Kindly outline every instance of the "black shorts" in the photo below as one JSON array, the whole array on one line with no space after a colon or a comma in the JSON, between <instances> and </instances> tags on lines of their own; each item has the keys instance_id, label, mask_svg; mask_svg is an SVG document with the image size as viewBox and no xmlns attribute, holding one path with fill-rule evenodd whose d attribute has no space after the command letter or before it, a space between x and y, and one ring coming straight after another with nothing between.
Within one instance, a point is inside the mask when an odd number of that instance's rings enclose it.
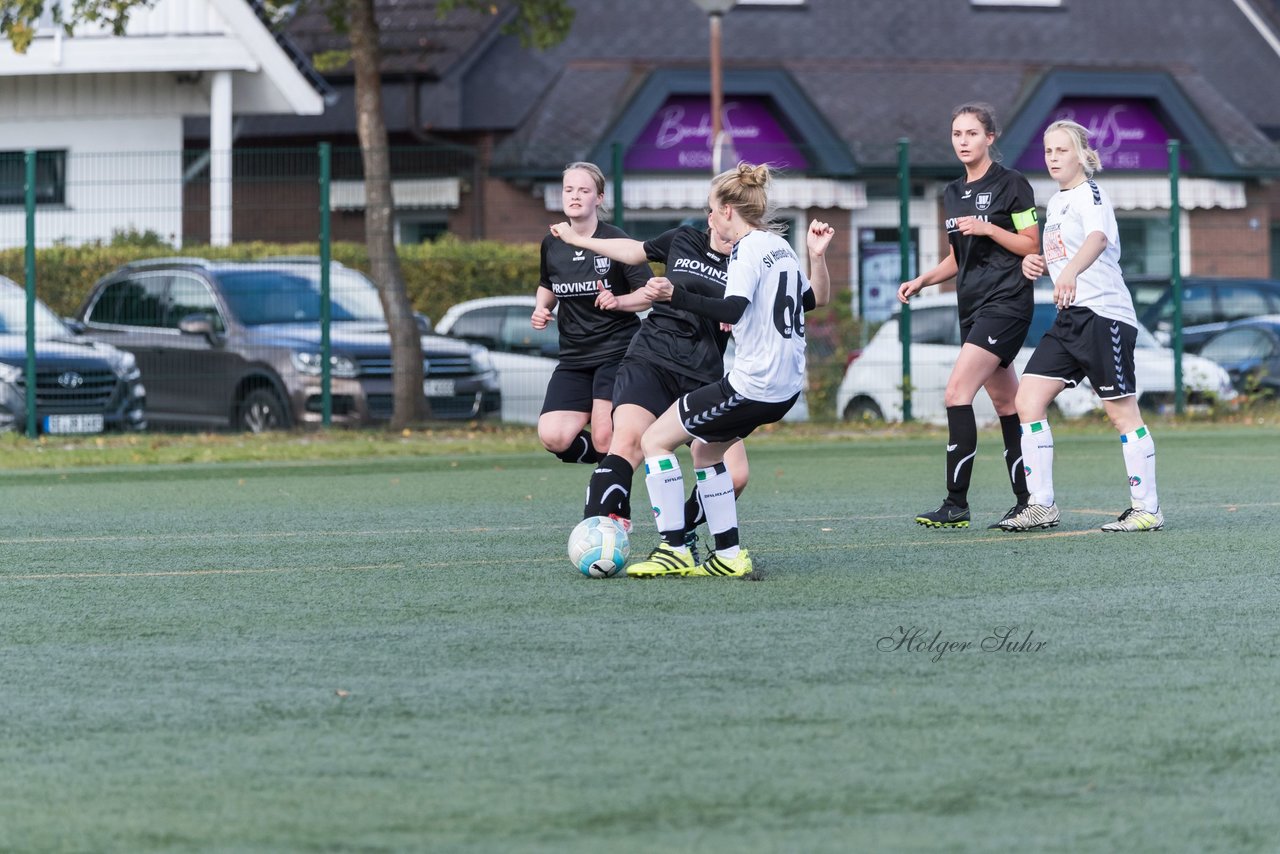
<instances>
[{"instance_id":1,"label":"black shorts","mask_svg":"<svg viewBox=\"0 0 1280 854\"><path fill-rule=\"evenodd\" d=\"M701 387L706 383L684 375L673 372L653 362L626 358L619 366L614 386L613 403L615 409L624 404L638 405L657 417L662 415L680 396Z\"/></svg>"},{"instance_id":2,"label":"black shorts","mask_svg":"<svg viewBox=\"0 0 1280 854\"><path fill-rule=\"evenodd\" d=\"M1126 323L1101 316L1086 308L1071 307L1059 312L1055 321L1038 344L1024 371L1024 376L1035 376L1064 382L1067 386L1076 386L1082 378L1087 378L1100 399L1116 399L1136 394L1134 358L1137 329Z\"/></svg>"},{"instance_id":3,"label":"black shorts","mask_svg":"<svg viewBox=\"0 0 1280 854\"><path fill-rule=\"evenodd\" d=\"M599 366L582 368L557 365L548 384L541 413L556 411L592 412L594 400L612 400L615 376L618 369L618 362L611 362Z\"/></svg>"},{"instance_id":4,"label":"black shorts","mask_svg":"<svg viewBox=\"0 0 1280 854\"><path fill-rule=\"evenodd\" d=\"M758 427L779 421L788 413L800 396L800 392L786 401L773 403L750 400L735 391L726 377L715 383L704 386L678 399L678 414L685 430L697 439L707 442L728 442L746 437Z\"/></svg>"},{"instance_id":5,"label":"black shorts","mask_svg":"<svg viewBox=\"0 0 1280 854\"><path fill-rule=\"evenodd\" d=\"M971 343L998 356L1002 368L1011 364L1016 358L1025 341L1031 322L1030 317L1015 317L978 315L966 326L961 326L961 339L963 343Z\"/></svg>"}]
</instances>

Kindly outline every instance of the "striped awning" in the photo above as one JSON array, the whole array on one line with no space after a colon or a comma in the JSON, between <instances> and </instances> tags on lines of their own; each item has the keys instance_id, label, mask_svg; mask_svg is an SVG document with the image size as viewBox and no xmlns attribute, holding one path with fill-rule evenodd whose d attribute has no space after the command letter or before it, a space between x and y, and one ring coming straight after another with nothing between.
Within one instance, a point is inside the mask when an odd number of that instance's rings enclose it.
<instances>
[{"instance_id":1,"label":"striped awning","mask_svg":"<svg viewBox=\"0 0 1280 854\"><path fill-rule=\"evenodd\" d=\"M1097 178L1098 183L1103 187L1117 210L1168 210L1171 203L1170 183L1167 177L1123 177L1102 173ZM1240 209L1246 207L1246 196L1243 182L1200 178L1181 178L1178 183L1180 208L1185 209L1205 209L1209 208ZM1058 189L1056 182L1047 178L1038 177L1030 179L1038 206L1044 206Z\"/></svg>"},{"instance_id":2,"label":"striped awning","mask_svg":"<svg viewBox=\"0 0 1280 854\"><path fill-rule=\"evenodd\" d=\"M404 179L392 181L392 194L396 209L454 209L460 205L461 183L458 178L432 178L428 179ZM332 210L359 210L365 207L365 187L363 181L332 181L330 189L330 206Z\"/></svg>"}]
</instances>

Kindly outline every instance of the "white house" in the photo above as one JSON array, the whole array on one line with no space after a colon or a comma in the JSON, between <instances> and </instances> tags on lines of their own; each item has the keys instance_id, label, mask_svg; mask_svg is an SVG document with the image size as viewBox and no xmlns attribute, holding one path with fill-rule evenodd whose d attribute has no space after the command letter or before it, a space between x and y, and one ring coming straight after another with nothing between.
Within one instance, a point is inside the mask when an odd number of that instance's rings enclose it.
<instances>
[{"instance_id":1,"label":"white house","mask_svg":"<svg viewBox=\"0 0 1280 854\"><path fill-rule=\"evenodd\" d=\"M7 42L0 44L0 248L25 244L23 196L25 151L37 151L36 244L109 239L114 231L153 231L175 245L182 245L183 183L198 172L209 176L211 243L226 244L231 240L231 152L235 117L259 114L318 115L324 110L324 84L292 45L272 34L249 0L159 0L153 7L135 10L122 37L92 26L81 26L68 37L47 16L26 54L17 54ZM209 116L212 155L198 163L183 162L183 117Z\"/></svg>"}]
</instances>

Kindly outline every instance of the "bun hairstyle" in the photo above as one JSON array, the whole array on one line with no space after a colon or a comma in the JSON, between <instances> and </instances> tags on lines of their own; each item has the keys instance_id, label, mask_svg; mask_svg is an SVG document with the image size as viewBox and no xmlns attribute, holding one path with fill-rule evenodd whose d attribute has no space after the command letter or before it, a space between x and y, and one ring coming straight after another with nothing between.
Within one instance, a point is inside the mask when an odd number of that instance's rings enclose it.
<instances>
[{"instance_id":1,"label":"bun hairstyle","mask_svg":"<svg viewBox=\"0 0 1280 854\"><path fill-rule=\"evenodd\" d=\"M604 199L606 183L604 175L599 166L590 162L579 161L570 163L562 170L562 177L570 171L579 170L586 172L590 175L594 183L597 195L603 198L597 206L598 210L608 210Z\"/></svg>"},{"instance_id":2,"label":"bun hairstyle","mask_svg":"<svg viewBox=\"0 0 1280 854\"><path fill-rule=\"evenodd\" d=\"M772 183L772 172L767 164L754 164L739 162L736 167L723 172L713 178L711 184L711 195L721 204L728 204L734 208L742 219L754 228L760 228L779 234L785 233L785 225L774 221L774 208L769 198L769 190Z\"/></svg>"},{"instance_id":3,"label":"bun hairstyle","mask_svg":"<svg viewBox=\"0 0 1280 854\"><path fill-rule=\"evenodd\" d=\"M969 102L956 107L953 111L951 116L952 122L961 115L972 115L978 120L986 133L995 139L999 138L1001 130L996 121L994 107L985 102ZM1004 157L993 142L990 148L992 162L1000 162Z\"/></svg>"},{"instance_id":4,"label":"bun hairstyle","mask_svg":"<svg viewBox=\"0 0 1280 854\"><path fill-rule=\"evenodd\" d=\"M1068 136L1087 178L1091 178L1097 172L1102 170L1100 159L1097 151L1089 147L1088 140L1089 135L1087 129L1078 123L1070 120L1059 120L1049 124L1044 133L1045 138L1051 131L1064 131Z\"/></svg>"}]
</instances>

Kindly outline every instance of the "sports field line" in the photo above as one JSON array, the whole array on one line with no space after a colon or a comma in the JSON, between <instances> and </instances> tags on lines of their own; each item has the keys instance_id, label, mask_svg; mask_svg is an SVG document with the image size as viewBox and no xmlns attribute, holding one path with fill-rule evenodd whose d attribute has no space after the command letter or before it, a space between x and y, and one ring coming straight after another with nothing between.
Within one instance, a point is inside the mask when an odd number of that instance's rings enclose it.
<instances>
[{"instance_id":1,"label":"sports field line","mask_svg":"<svg viewBox=\"0 0 1280 854\"><path fill-rule=\"evenodd\" d=\"M16 575L0 574L0 581L121 578L181 577L198 576L272 574L296 572L368 571L406 568L405 564L374 564L342 567L288 567L164 570L135 570L35 573L29 573Z\"/></svg>"},{"instance_id":2,"label":"sports field line","mask_svg":"<svg viewBox=\"0 0 1280 854\"><path fill-rule=\"evenodd\" d=\"M316 531L276 530L253 532L198 532L155 534L123 534L79 536L0 537L0 545L23 545L110 542L166 542L237 539L255 539L365 537L400 535L444 536L481 533L505 533L546 530L544 525L504 526L500 528L478 525L450 528L407 528ZM743 520L747 525L768 524L815 524L824 522L845 523L855 521L911 520L908 513L856 515L748 518ZM1216 510L1236 513L1239 509L1280 507L1280 502L1251 502L1222 504L1217 502L1204 504L1181 504L1176 508L1181 512ZM1116 515L1115 509L1063 508L1063 513L1112 517Z\"/></svg>"},{"instance_id":3,"label":"sports field line","mask_svg":"<svg viewBox=\"0 0 1280 854\"><path fill-rule=\"evenodd\" d=\"M133 579L177 577L223 576L327 572L361 572L385 570L415 570L470 569L485 566L507 566L510 561L486 560L467 559L410 564L393 563L346 566L316 566L229 568L203 568L184 570L131 570L0 574L0 581L77 580L124 578ZM939 545L939 537L915 541L896 540L814 545L801 549L789 548L784 553L792 555L799 552L862 551L891 547L926 547ZM979 544L1010 541L1011 534L1003 533L995 536L965 537L944 537L947 544ZM1011 535L1015 539L1024 539L1028 536L1044 539L1099 534L1099 529L1047 533L1033 532ZM522 558L521 565L563 564L563 557ZM753 554L764 556L782 554L783 550L752 547Z\"/></svg>"}]
</instances>

